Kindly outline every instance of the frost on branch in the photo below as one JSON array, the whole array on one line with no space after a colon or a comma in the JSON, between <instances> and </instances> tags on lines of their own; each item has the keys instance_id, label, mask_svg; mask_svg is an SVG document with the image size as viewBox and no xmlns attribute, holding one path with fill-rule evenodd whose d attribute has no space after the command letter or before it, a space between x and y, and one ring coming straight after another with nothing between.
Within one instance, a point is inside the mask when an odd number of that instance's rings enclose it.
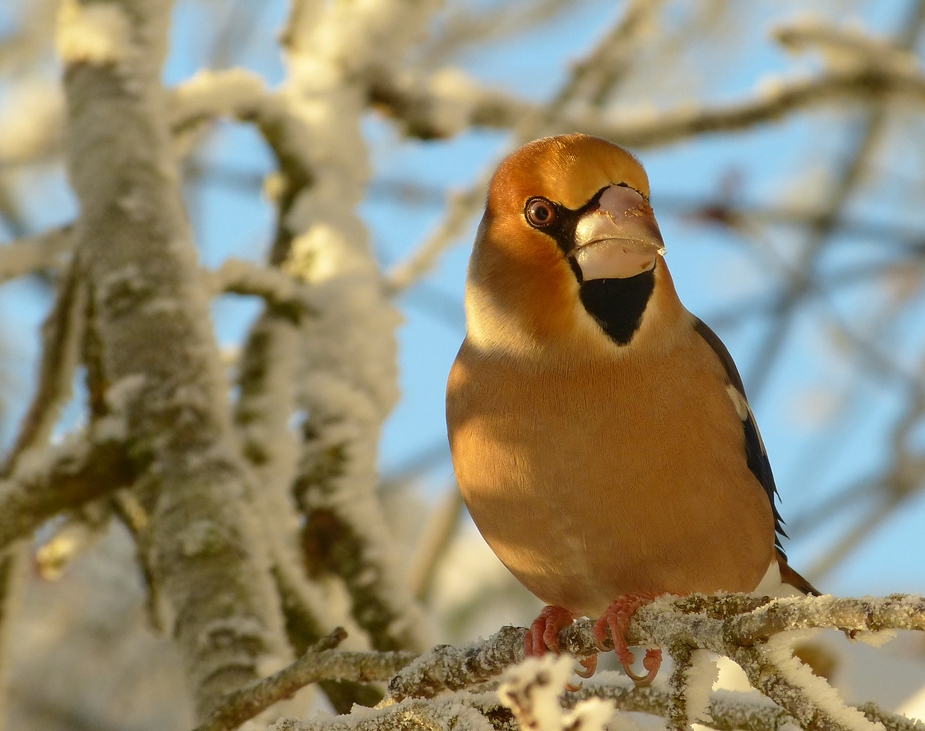
<instances>
[{"instance_id":1,"label":"frost on branch","mask_svg":"<svg viewBox=\"0 0 925 731\"><path fill-rule=\"evenodd\" d=\"M132 30L129 18L119 5L112 3L82 3L77 0L64 0L59 11L57 38L58 54L64 63L81 63L106 64L126 61L133 52L131 38Z\"/></svg>"},{"instance_id":2,"label":"frost on branch","mask_svg":"<svg viewBox=\"0 0 925 731\"><path fill-rule=\"evenodd\" d=\"M163 107L160 75L170 11L169 4L155 0L80 4L73 0L60 20L60 44L65 47L65 89L68 101L68 173L80 203L80 220L75 231L77 254L93 286L92 308L110 403L124 416L126 451L139 478L134 489L148 521L141 547L156 586L163 616L180 649L201 716L206 713L221 695L273 670L288 659L278 598L272 585L266 548L243 500L253 487L252 476L236 448L227 401L227 393L208 313L207 294L197 270L192 238L182 201Z\"/></svg>"},{"instance_id":3,"label":"frost on branch","mask_svg":"<svg viewBox=\"0 0 925 731\"><path fill-rule=\"evenodd\" d=\"M788 631L813 627L837 629L849 635L893 629L925 630L925 598L898 595L880 599L844 599L831 596L774 600L734 594L709 596L664 597L638 611L629 628L630 645L661 645L676 660L678 669L667 692L658 688L638 689L610 681L611 676L601 675L589 682L576 698L596 696L613 699L620 709L654 713L668 718L672 728L686 728L694 721L717 728L778 728L785 720L795 720L806 729L872 729L871 718L891 729L909 728L904 719L864 707L863 714L845 705L826 681L815 676L790 653ZM420 657L389 681L390 699L433 698L442 692L482 686L522 657L524 629L508 627L486 641L462 648L440 647ZM754 686L782 706L783 710L732 695L710 695L709 691L716 673L708 653L730 656L742 666ZM597 653L589 620L580 620L559 634L559 644L579 659Z\"/></svg>"},{"instance_id":4,"label":"frost on branch","mask_svg":"<svg viewBox=\"0 0 925 731\"><path fill-rule=\"evenodd\" d=\"M303 546L309 571L316 576L331 574L342 577L351 595L353 616L379 650L423 647L423 624L399 569L376 492L378 481L376 458L380 427L398 398L395 332L401 318L388 298L369 244L369 235L356 213L369 176L366 148L359 126L367 103L366 83L394 67L411 41L424 32L432 4L394 0L347 7L338 3L324 5L309 17L295 12L286 33L287 62L292 75L283 94L306 133L293 153L311 173L312 182L296 191L284 223L289 233L289 245L282 257L284 270L315 288L320 308L301 331L302 377L295 405L308 415L293 493L306 517Z\"/></svg>"},{"instance_id":5,"label":"frost on branch","mask_svg":"<svg viewBox=\"0 0 925 731\"><path fill-rule=\"evenodd\" d=\"M605 725L615 713L614 703L596 698L580 701L571 711L564 711L558 699L564 693L573 669L573 661L568 655L559 657L549 654L540 659L529 658L505 673L498 692L501 702L512 711L522 729L533 731L604 731ZM606 728L615 728L611 723Z\"/></svg>"}]
</instances>

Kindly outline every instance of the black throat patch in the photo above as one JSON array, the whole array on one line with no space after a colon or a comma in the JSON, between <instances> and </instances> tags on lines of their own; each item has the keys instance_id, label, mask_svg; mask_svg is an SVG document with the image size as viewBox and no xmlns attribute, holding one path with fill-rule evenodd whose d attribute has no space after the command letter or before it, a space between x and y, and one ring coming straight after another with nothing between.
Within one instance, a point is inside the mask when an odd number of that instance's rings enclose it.
<instances>
[{"instance_id":1,"label":"black throat patch","mask_svg":"<svg viewBox=\"0 0 925 731\"><path fill-rule=\"evenodd\" d=\"M620 345L628 344L639 327L643 313L654 289L655 278L653 269L635 276L622 279L596 279L580 283L580 299L587 312L595 319L609 337Z\"/></svg>"}]
</instances>

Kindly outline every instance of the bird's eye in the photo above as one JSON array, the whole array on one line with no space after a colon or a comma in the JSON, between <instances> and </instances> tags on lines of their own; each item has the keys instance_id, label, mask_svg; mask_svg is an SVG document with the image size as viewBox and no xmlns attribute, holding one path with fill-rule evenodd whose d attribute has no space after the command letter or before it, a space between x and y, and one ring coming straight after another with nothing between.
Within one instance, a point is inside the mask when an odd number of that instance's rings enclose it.
<instances>
[{"instance_id":1,"label":"bird's eye","mask_svg":"<svg viewBox=\"0 0 925 731\"><path fill-rule=\"evenodd\" d=\"M525 215L526 219L530 225L536 228L547 227L555 222L557 218L557 210L555 205L547 199L539 197L534 197L527 201L525 208Z\"/></svg>"}]
</instances>

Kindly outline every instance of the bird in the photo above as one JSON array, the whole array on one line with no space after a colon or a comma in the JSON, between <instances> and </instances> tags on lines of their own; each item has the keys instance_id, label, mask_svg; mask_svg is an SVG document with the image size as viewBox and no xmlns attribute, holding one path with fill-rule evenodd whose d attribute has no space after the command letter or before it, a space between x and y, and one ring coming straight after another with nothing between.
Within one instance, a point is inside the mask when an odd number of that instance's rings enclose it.
<instances>
[{"instance_id":1,"label":"bird","mask_svg":"<svg viewBox=\"0 0 925 731\"><path fill-rule=\"evenodd\" d=\"M581 616L595 618L594 637L602 650L609 631L622 667L638 685L651 684L662 662L659 648L647 649L643 675L635 674L625 636L634 611L662 594L742 592L771 596L819 595L818 591L788 564L781 542L784 531L768 456L733 358L718 336L681 304L665 260L666 248L650 202L649 179L633 154L604 139L576 133L533 140L509 155L494 172L468 267L465 295L467 331L447 381L446 422L455 475L473 522L500 561L530 591L547 605L525 635L526 656L559 651L557 633ZM595 672L596 656L582 661L584 678Z\"/></svg>"}]
</instances>

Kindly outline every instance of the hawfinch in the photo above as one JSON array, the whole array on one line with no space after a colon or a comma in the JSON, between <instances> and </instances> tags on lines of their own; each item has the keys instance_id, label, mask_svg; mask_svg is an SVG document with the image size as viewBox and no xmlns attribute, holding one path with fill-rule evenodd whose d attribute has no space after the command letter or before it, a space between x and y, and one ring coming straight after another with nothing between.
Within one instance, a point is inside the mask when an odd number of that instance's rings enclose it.
<instances>
[{"instance_id":1,"label":"hawfinch","mask_svg":"<svg viewBox=\"0 0 925 731\"><path fill-rule=\"evenodd\" d=\"M503 161L493 177L470 262L466 290L467 334L449 376L447 399L448 432L457 479L473 520L496 555L523 585L548 605L526 635L527 655L558 651L556 635L577 616L599 617L594 636L603 644L609 629L622 665L638 684L650 683L661 664L660 650L647 651L645 677L634 676L624 634L634 610L657 595L725 591L777 596L819 593L787 563L778 536L783 534L769 461L732 357L714 332L682 306L663 256L666 250L651 208L647 175L633 155L605 140L573 133L530 142ZM585 662L586 675L593 672L597 658Z\"/></svg>"}]
</instances>

